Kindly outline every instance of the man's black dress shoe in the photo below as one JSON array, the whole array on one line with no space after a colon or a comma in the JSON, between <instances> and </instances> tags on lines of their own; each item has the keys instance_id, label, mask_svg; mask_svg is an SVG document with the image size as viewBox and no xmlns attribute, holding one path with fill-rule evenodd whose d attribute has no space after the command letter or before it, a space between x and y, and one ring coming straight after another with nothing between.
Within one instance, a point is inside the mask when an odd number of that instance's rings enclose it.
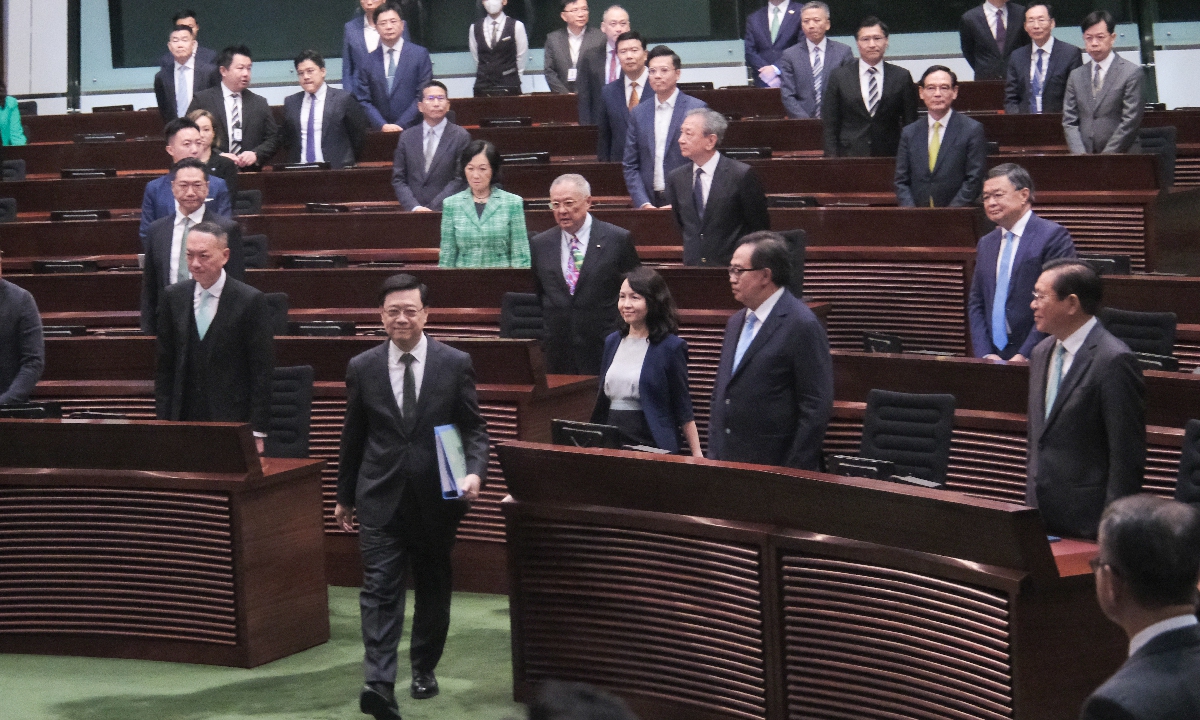
<instances>
[{"instance_id":1,"label":"man's black dress shoe","mask_svg":"<svg viewBox=\"0 0 1200 720\"><path fill-rule=\"evenodd\" d=\"M401 720L393 690L383 683L370 683L363 688L360 694L360 712L373 716L376 720Z\"/></svg>"},{"instance_id":2,"label":"man's black dress shoe","mask_svg":"<svg viewBox=\"0 0 1200 720\"><path fill-rule=\"evenodd\" d=\"M411 696L415 699L426 699L436 696L439 692L438 682L433 672L424 672L414 671L411 687Z\"/></svg>"}]
</instances>

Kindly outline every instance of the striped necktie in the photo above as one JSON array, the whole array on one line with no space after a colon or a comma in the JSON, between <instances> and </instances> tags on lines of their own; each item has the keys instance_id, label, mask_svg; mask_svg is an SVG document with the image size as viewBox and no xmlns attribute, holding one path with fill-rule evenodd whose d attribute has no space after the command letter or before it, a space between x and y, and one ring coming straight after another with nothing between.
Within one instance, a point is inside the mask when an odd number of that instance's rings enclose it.
<instances>
[{"instance_id":1,"label":"striped necktie","mask_svg":"<svg viewBox=\"0 0 1200 720\"><path fill-rule=\"evenodd\" d=\"M813 52L813 56L811 64L812 68L811 72L813 80L816 112L815 116L820 118L820 113L822 97L822 85L821 76L823 69L823 61L820 47L814 47Z\"/></svg>"},{"instance_id":2,"label":"striped necktie","mask_svg":"<svg viewBox=\"0 0 1200 720\"><path fill-rule=\"evenodd\" d=\"M868 110L869 114L873 117L880 101L880 94L878 80L878 69L871 66L868 70L869 81L868 82L868 99L869 97Z\"/></svg>"},{"instance_id":3,"label":"striped necktie","mask_svg":"<svg viewBox=\"0 0 1200 720\"><path fill-rule=\"evenodd\" d=\"M231 120L231 128L238 132L234 132L234 136L240 138L242 126L240 111L240 94L232 94L233 102ZM231 142L230 148L231 152L236 154L241 152L242 147L240 139L236 139Z\"/></svg>"}]
</instances>

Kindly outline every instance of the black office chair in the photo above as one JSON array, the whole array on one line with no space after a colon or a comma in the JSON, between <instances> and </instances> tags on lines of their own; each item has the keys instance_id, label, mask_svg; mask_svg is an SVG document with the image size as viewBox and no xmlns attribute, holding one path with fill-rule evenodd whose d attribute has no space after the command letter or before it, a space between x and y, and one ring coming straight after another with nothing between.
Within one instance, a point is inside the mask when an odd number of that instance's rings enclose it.
<instances>
[{"instance_id":1,"label":"black office chair","mask_svg":"<svg viewBox=\"0 0 1200 720\"><path fill-rule=\"evenodd\" d=\"M18 101L18 112L21 117L34 116L38 116L38 105L36 100Z\"/></svg>"},{"instance_id":2,"label":"black office chair","mask_svg":"<svg viewBox=\"0 0 1200 720\"><path fill-rule=\"evenodd\" d=\"M289 458L307 458L309 454L309 445L314 376L314 369L310 366L276 367L273 374L269 429L264 444L266 457Z\"/></svg>"},{"instance_id":3,"label":"black office chair","mask_svg":"<svg viewBox=\"0 0 1200 720\"><path fill-rule=\"evenodd\" d=\"M788 243L791 252L792 278L789 289L796 298L803 298L805 264L806 260L806 231L802 229L791 229L780 233Z\"/></svg>"},{"instance_id":4,"label":"black office chair","mask_svg":"<svg viewBox=\"0 0 1200 720\"><path fill-rule=\"evenodd\" d=\"M500 324L500 337L542 340L545 332L542 306L537 294L508 292L502 296Z\"/></svg>"},{"instance_id":5,"label":"black office chair","mask_svg":"<svg viewBox=\"0 0 1200 720\"><path fill-rule=\"evenodd\" d=\"M266 300L271 313L271 321L273 336L288 335L288 329L289 297L287 293L279 292L265 293Z\"/></svg>"},{"instance_id":6,"label":"black office chair","mask_svg":"<svg viewBox=\"0 0 1200 720\"><path fill-rule=\"evenodd\" d=\"M1130 255L1109 255L1079 254L1078 259L1088 263L1098 275L1132 275Z\"/></svg>"},{"instance_id":7,"label":"black office chair","mask_svg":"<svg viewBox=\"0 0 1200 720\"><path fill-rule=\"evenodd\" d=\"M1175 499L1181 501L1200 505L1200 419L1191 419L1186 425L1175 493Z\"/></svg>"},{"instance_id":8,"label":"black office chair","mask_svg":"<svg viewBox=\"0 0 1200 720\"><path fill-rule=\"evenodd\" d=\"M18 211L16 199L12 198L0 198L0 223L14 222L17 218Z\"/></svg>"},{"instance_id":9,"label":"black office chair","mask_svg":"<svg viewBox=\"0 0 1200 720\"><path fill-rule=\"evenodd\" d=\"M246 235L242 237L244 265L246 269L265 269L269 267L268 235L262 234L255 234L253 235Z\"/></svg>"},{"instance_id":10,"label":"black office chair","mask_svg":"<svg viewBox=\"0 0 1200 720\"><path fill-rule=\"evenodd\" d=\"M0 180L7 182L17 182L25 180L26 174L26 161L23 159L10 159L2 161L2 167L0 167Z\"/></svg>"},{"instance_id":11,"label":"black office chair","mask_svg":"<svg viewBox=\"0 0 1200 720\"><path fill-rule=\"evenodd\" d=\"M1159 155L1159 166L1161 182L1161 187L1164 191L1172 189L1174 180L1177 155L1177 129L1173 126L1161 126L1157 127L1141 127L1138 132L1139 142L1143 153Z\"/></svg>"},{"instance_id":12,"label":"black office chair","mask_svg":"<svg viewBox=\"0 0 1200 720\"><path fill-rule=\"evenodd\" d=\"M261 191L256 189L237 191L233 204L233 211L235 215L248 215L261 214L263 200Z\"/></svg>"},{"instance_id":13,"label":"black office chair","mask_svg":"<svg viewBox=\"0 0 1200 720\"><path fill-rule=\"evenodd\" d=\"M1136 353L1145 353L1162 356L1172 356L1174 351L1177 317L1175 313L1167 312L1138 312L1105 307L1099 310L1097 317L1107 330L1125 343Z\"/></svg>"},{"instance_id":14,"label":"black office chair","mask_svg":"<svg viewBox=\"0 0 1200 720\"><path fill-rule=\"evenodd\" d=\"M894 462L897 476L912 476L942 485L946 482L956 401L952 394L909 394L873 389L868 394L862 439L859 453L862 457Z\"/></svg>"}]
</instances>

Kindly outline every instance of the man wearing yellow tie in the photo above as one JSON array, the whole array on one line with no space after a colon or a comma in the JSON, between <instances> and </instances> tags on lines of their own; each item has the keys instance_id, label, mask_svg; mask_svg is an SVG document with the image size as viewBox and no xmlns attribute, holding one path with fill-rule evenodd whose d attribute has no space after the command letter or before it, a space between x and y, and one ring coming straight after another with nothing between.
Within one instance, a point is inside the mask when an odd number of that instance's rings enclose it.
<instances>
[{"instance_id":1,"label":"man wearing yellow tie","mask_svg":"<svg viewBox=\"0 0 1200 720\"><path fill-rule=\"evenodd\" d=\"M978 122L951 109L958 92L957 76L949 68L938 65L927 68L919 84L919 93L928 110L927 116L903 128L897 154L895 182L898 205L910 207L929 207L964 206L976 204L980 195L986 169L986 140L983 126Z\"/></svg>"}]
</instances>

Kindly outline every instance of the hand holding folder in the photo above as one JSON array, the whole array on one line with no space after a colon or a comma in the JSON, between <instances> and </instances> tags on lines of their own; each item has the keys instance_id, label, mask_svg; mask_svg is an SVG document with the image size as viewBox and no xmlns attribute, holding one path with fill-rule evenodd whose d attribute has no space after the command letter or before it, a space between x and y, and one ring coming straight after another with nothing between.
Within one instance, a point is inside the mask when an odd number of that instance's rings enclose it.
<instances>
[{"instance_id":1,"label":"hand holding folder","mask_svg":"<svg viewBox=\"0 0 1200 720\"><path fill-rule=\"evenodd\" d=\"M443 499L464 499L470 501L477 498L481 482L478 475L467 473L465 453L460 432L454 424L434 427Z\"/></svg>"}]
</instances>

